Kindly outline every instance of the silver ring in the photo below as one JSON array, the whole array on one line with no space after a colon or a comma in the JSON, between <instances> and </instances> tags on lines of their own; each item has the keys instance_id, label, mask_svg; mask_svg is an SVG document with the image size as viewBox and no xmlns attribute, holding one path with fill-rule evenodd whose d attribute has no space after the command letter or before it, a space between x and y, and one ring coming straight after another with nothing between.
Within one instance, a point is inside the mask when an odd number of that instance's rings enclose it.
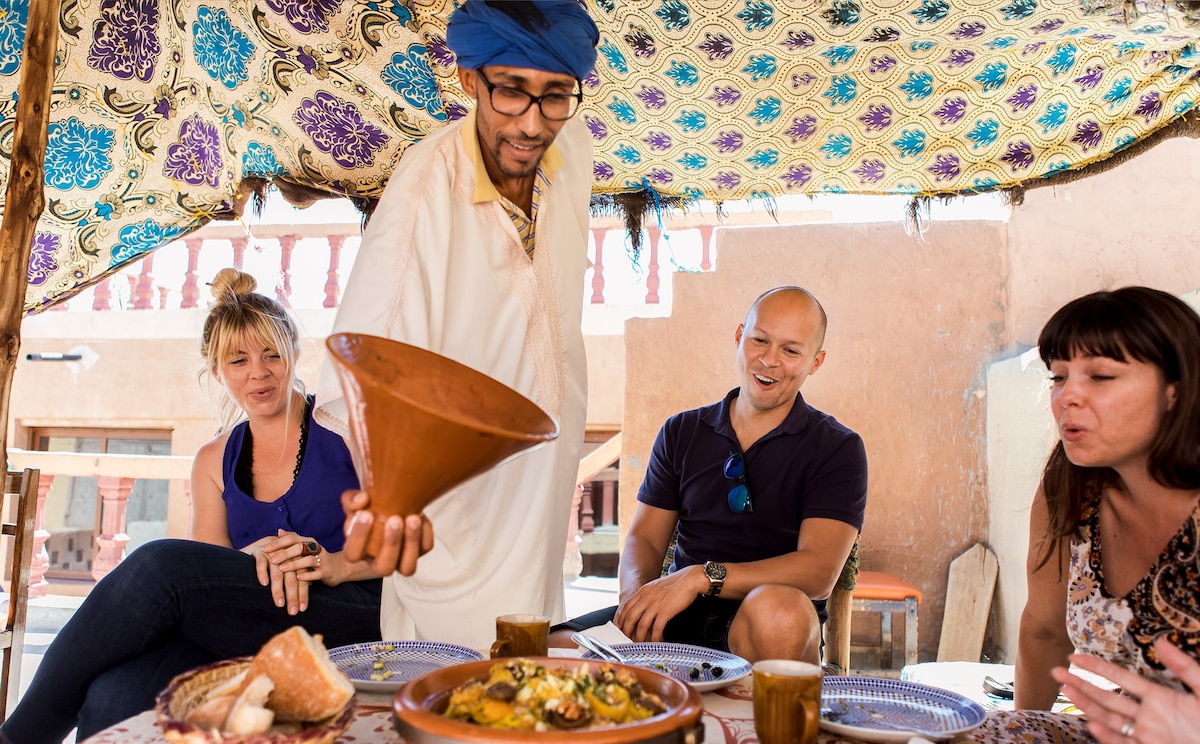
<instances>
[{"instance_id":1,"label":"silver ring","mask_svg":"<svg viewBox=\"0 0 1200 744\"><path fill-rule=\"evenodd\" d=\"M1122 726L1119 733L1123 738L1132 739L1135 734L1135 721L1130 717Z\"/></svg>"}]
</instances>

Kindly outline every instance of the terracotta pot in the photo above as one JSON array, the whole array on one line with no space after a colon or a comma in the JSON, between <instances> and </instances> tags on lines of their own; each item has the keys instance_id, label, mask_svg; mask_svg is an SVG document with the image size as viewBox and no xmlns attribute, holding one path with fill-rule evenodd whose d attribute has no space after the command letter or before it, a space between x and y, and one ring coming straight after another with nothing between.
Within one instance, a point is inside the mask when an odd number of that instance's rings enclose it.
<instances>
[{"instance_id":1,"label":"terracotta pot","mask_svg":"<svg viewBox=\"0 0 1200 744\"><path fill-rule=\"evenodd\" d=\"M469 680L486 678L495 660L482 660L435 670L410 681L396 693L393 706L398 731L409 744L442 744L446 742L530 742L534 744L627 744L631 742L673 744L696 744L703 741L702 704L700 694L681 681L647 668L612 664L615 669L625 668L635 674L643 688L659 696L667 707L667 712L637 722L604 728L537 732L496 729L449 719L442 715L452 691ZM544 657L533 660L551 668L573 670L585 664L593 668L604 662L574 658Z\"/></svg>"},{"instance_id":2,"label":"terracotta pot","mask_svg":"<svg viewBox=\"0 0 1200 744\"><path fill-rule=\"evenodd\" d=\"M366 551L376 556L387 516L418 514L438 497L519 452L551 440L559 434L557 424L545 411L521 394L482 373L427 350L381 337L341 332L326 340L346 400L351 441L361 486L369 494L372 511L378 516Z\"/></svg>"}]
</instances>

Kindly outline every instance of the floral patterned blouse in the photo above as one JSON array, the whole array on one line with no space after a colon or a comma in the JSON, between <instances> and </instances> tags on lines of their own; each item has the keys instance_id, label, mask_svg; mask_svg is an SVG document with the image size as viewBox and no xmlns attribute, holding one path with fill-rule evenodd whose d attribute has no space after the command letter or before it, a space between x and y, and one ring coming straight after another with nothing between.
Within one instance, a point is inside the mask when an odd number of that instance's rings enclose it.
<instances>
[{"instance_id":1,"label":"floral patterned blouse","mask_svg":"<svg viewBox=\"0 0 1200 744\"><path fill-rule=\"evenodd\" d=\"M1200 593L1196 590L1200 579L1200 508L1199 504L1171 539L1150 570L1124 598L1113 597L1104 586L1097 507L1090 507L1083 515L1080 537L1072 543L1068 596L1067 629L1076 649L1134 670L1140 675L1182 690L1181 682L1158 661L1153 645L1156 639L1164 636L1194 657L1200 658Z\"/></svg>"}]
</instances>

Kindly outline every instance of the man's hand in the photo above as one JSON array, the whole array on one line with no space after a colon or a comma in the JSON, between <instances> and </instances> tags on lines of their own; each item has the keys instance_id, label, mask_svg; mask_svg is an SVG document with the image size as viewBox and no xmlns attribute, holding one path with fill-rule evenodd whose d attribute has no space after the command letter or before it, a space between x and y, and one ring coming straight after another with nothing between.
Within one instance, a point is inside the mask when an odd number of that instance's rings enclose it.
<instances>
[{"instance_id":1,"label":"man's hand","mask_svg":"<svg viewBox=\"0 0 1200 744\"><path fill-rule=\"evenodd\" d=\"M698 596L706 591L709 584L704 574L702 565L693 565L652 581L638 588L635 593L619 606L614 621L624 634L636 642L661 642L663 630L668 621L692 604Z\"/></svg>"},{"instance_id":2,"label":"man's hand","mask_svg":"<svg viewBox=\"0 0 1200 744\"><path fill-rule=\"evenodd\" d=\"M343 550L346 558L351 561L368 559L373 569L382 576L390 575L394 571L399 571L402 575L409 576L415 574L418 558L433 549L433 527L425 515L389 516L385 523L382 544L377 555L368 556L367 549L372 527L376 520L376 515L368 509L370 502L366 492L359 490L346 490L342 496L342 505L347 515L346 530L346 540Z\"/></svg>"}]
</instances>

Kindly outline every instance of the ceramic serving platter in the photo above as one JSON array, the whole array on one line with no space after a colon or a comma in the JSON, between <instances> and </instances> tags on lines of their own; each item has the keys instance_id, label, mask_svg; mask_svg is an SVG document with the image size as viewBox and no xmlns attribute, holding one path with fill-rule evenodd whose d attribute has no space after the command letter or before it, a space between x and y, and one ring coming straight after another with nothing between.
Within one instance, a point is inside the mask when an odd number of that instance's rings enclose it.
<instances>
[{"instance_id":1,"label":"ceramic serving platter","mask_svg":"<svg viewBox=\"0 0 1200 744\"><path fill-rule=\"evenodd\" d=\"M724 687L750 674L752 666L747 660L733 654L692 645L669 643L630 643L613 645L613 649L623 656L629 664L653 669L673 677L688 684L699 692L706 692ZM594 652L588 651L582 656L586 659L600 659Z\"/></svg>"},{"instance_id":2,"label":"ceramic serving platter","mask_svg":"<svg viewBox=\"0 0 1200 744\"><path fill-rule=\"evenodd\" d=\"M885 744L893 742L908 742L915 734L934 741L948 740L970 731L984 721L986 713L979 704L954 692L913 682L871 677L849 676L827 676L822 680L821 727L834 734L866 742Z\"/></svg>"},{"instance_id":3,"label":"ceramic serving platter","mask_svg":"<svg viewBox=\"0 0 1200 744\"><path fill-rule=\"evenodd\" d=\"M433 670L467 662L482 660L482 654L466 647L445 643L425 641L383 641L348 645L329 650L330 658L350 679L359 691L374 693L393 693L409 680Z\"/></svg>"}]
</instances>

